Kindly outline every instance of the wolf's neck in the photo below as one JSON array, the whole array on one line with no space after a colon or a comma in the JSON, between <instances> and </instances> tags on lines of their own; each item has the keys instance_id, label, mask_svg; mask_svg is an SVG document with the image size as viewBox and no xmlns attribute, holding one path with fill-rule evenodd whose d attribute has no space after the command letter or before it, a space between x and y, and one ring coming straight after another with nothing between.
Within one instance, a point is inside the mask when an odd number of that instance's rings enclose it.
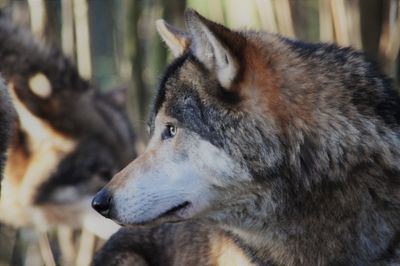
<instances>
[{"instance_id":1,"label":"wolf's neck","mask_svg":"<svg viewBox=\"0 0 400 266\"><path fill-rule=\"evenodd\" d=\"M233 205L223 210L219 210L212 218L214 222L216 221L220 228L244 250L254 263L264 265L274 265L270 250L274 249L275 238L272 233L276 230L271 230L271 226L276 224L275 218L271 219L274 207L269 193L258 191L258 193L243 195L235 200L230 201Z\"/></svg>"},{"instance_id":2,"label":"wolf's neck","mask_svg":"<svg viewBox=\"0 0 400 266\"><path fill-rule=\"evenodd\" d=\"M266 191L257 191L231 201L232 205L226 209L226 213L218 212L222 216L216 217L220 225L230 236L247 250L247 254L254 260L273 265L311 265L335 263L342 265L351 265L355 262L369 262L379 260L382 254L386 254L388 245L393 241L392 237L397 234L400 217L387 216L387 211L376 207L378 203L386 199L389 189L380 187L381 190L376 190L373 183L367 191L364 184L356 182L360 179L365 180L367 166L353 170L353 179L342 184L338 182L321 185L311 193L312 197L307 194L301 195L292 195L283 203L284 197L274 197ZM370 178L379 179L373 175L384 176L380 171L370 173ZM392 175L397 178L400 172L394 171ZM398 205L397 201L392 201L393 206ZM355 194L354 190L363 192Z\"/></svg>"},{"instance_id":3,"label":"wolf's neck","mask_svg":"<svg viewBox=\"0 0 400 266\"><path fill-rule=\"evenodd\" d=\"M234 240L236 244L242 248L252 262L258 265L283 265L287 266L304 265L314 265L314 257L310 260L306 250L301 245L302 241L301 237L296 240L292 239L298 237L302 234L298 232L290 232L290 229L302 231L301 226L294 228L287 227L286 225L281 225L265 215L267 213L259 213L259 219L256 218L258 214L254 213L253 221L248 220L244 220L236 224L232 222L220 224L222 229ZM298 248L293 249L292 246L297 246ZM303 262L302 258L307 258ZM323 257L320 261L324 261Z\"/></svg>"}]
</instances>

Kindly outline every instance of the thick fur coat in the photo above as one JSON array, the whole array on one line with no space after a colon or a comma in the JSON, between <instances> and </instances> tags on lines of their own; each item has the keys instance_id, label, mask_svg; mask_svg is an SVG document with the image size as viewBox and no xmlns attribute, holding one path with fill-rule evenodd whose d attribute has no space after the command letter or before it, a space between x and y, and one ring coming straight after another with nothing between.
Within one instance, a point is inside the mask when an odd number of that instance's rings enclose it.
<instances>
[{"instance_id":1,"label":"thick fur coat","mask_svg":"<svg viewBox=\"0 0 400 266\"><path fill-rule=\"evenodd\" d=\"M249 31L233 31L204 18L192 11L186 13L187 34L161 22L159 29L162 36L177 58L167 70L160 86L149 123L152 137L146 152L115 176L97 197L95 206L104 215L122 224L132 225L177 222L189 223L193 219L206 219L234 241L255 265L400 265L400 98L389 80L359 52L331 44L310 44L263 32ZM156 189L148 189L146 183L164 169L159 157L170 161L169 171L163 172L163 185ZM163 245L164 252L169 253L175 246ZM161 241L162 235L155 233L153 242ZM170 260L163 265L183 265ZM198 231L194 229L192 236L195 240ZM114 246L112 242L107 244L105 250ZM186 177L187 182L182 185L184 192L179 188ZM155 199L165 197L162 203Z\"/></svg>"}]
</instances>

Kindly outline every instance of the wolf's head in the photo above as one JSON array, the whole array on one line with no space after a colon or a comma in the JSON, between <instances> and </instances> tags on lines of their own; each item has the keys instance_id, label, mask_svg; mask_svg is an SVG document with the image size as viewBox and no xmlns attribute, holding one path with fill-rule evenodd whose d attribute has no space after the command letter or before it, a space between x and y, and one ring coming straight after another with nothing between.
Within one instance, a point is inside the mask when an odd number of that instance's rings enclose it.
<instances>
[{"instance_id":1,"label":"wolf's head","mask_svg":"<svg viewBox=\"0 0 400 266\"><path fill-rule=\"evenodd\" d=\"M249 220L249 224L255 224L257 219L267 223L271 213L281 213L290 209L295 216L292 206L306 206L307 192L321 185L320 192L329 187L325 183L334 183L347 179L349 170L361 164L363 159L380 149L374 145L377 127L371 125L370 116L382 128L390 124L398 127L398 119L395 113L385 111L375 115L375 107L379 102L376 97L385 97L392 93L382 90L386 84L356 52L331 45L311 45L286 39L276 35L252 31L236 32L203 18L192 10L186 13L187 32L182 32L161 21L157 23L159 33L177 58L168 68L161 82L154 104L149 123L150 141L145 152L113 178L110 183L93 199L93 207L104 215L124 224L136 224L165 221L176 221L200 216L227 220L232 218L237 221ZM373 95L371 102L356 102L365 92ZM364 75L377 75L378 79L368 81L364 79ZM389 144L383 148L388 154L394 152ZM354 75L347 74L354 69Z\"/></svg>"}]
</instances>

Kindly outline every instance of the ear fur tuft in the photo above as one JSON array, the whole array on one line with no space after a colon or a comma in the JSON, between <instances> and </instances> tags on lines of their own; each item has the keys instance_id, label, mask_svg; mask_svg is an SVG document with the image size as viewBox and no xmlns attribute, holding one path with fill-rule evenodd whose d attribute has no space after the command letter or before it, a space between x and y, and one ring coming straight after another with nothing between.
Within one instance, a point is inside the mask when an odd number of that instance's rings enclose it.
<instances>
[{"instance_id":1,"label":"ear fur tuft","mask_svg":"<svg viewBox=\"0 0 400 266\"><path fill-rule=\"evenodd\" d=\"M164 21L164 20L161 19L156 21L156 27L158 32L163 40L167 45L170 49L175 57L179 57L181 55L187 50L189 49L190 45L190 40L187 36L187 34L175 28Z\"/></svg>"}]
</instances>

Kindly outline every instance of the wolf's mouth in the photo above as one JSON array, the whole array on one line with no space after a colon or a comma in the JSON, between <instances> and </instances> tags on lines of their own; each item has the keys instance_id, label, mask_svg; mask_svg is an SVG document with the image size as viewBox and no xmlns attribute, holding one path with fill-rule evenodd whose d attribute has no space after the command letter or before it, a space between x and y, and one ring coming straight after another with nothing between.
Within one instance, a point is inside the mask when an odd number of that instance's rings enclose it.
<instances>
[{"instance_id":1,"label":"wolf's mouth","mask_svg":"<svg viewBox=\"0 0 400 266\"><path fill-rule=\"evenodd\" d=\"M166 211L159 216L159 218L176 214L182 213L192 204L188 201L186 201Z\"/></svg>"},{"instance_id":2,"label":"wolf's mouth","mask_svg":"<svg viewBox=\"0 0 400 266\"><path fill-rule=\"evenodd\" d=\"M114 221L115 222L122 226L134 225L138 226L143 225L156 224L160 222L164 222L166 221L173 222L177 222L185 219L185 217L189 213L192 206L192 202L186 201L169 209L158 216L152 219L140 221L141 222L126 223L122 223L116 219L113 219Z\"/></svg>"}]
</instances>

